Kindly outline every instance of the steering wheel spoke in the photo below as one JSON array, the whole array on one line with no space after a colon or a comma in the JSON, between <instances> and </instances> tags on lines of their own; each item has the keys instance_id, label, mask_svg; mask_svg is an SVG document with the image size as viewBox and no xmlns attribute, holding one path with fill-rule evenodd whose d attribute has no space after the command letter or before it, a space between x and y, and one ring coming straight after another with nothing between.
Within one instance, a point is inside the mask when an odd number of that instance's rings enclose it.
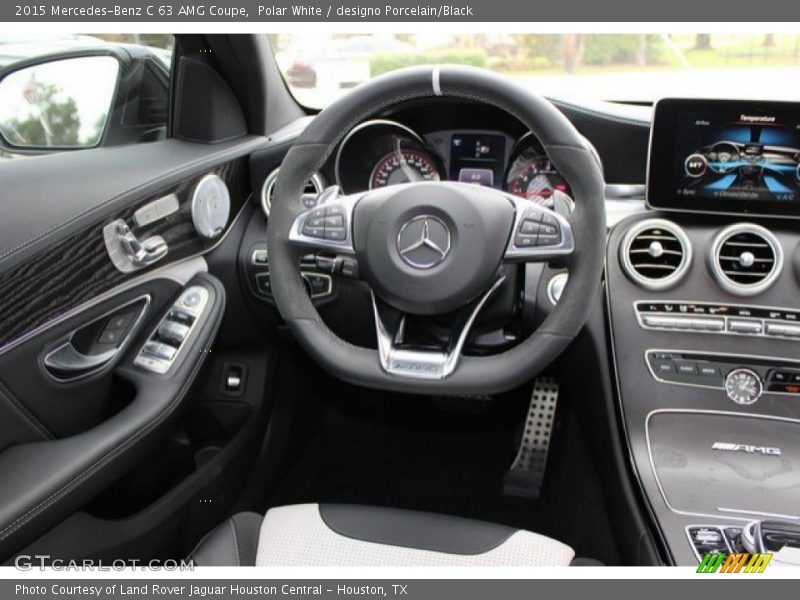
<instances>
[{"instance_id":1,"label":"steering wheel spoke","mask_svg":"<svg viewBox=\"0 0 800 600\"><path fill-rule=\"evenodd\" d=\"M334 252L338 254L354 255L352 223L353 219L353 212L356 204L364 194L341 195L339 186L334 185L325 189L317 196L315 208L300 213L295 219L290 230L289 239L291 243L310 249Z\"/></svg>"},{"instance_id":2,"label":"steering wheel spoke","mask_svg":"<svg viewBox=\"0 0 800 600\"><path fill-rule=\"evenodd\" d=\"M508 195L515 207L516 216L504 258L505 262L545 262L571 255L576 247L570 221L556 211L520 198Z\"/></svg>"},{"instance_id":3,"label":"steering wheel spoke","mask_svg":"<svg viewBox=\"0 0 800 600\"><path fill-rule=\"evenodd\" d=\"M378 345L379 358L382 369L389 374L409 378L438 380L448 377L457 367L473 324L484 305L505 280L505 276L500 276L490 288L480 297L463 308L457 313L450 338L446 346L438 350L422 349L405 344L407 315L385 303L373 293L372 298Z\"/></svg>"}]
</instances>

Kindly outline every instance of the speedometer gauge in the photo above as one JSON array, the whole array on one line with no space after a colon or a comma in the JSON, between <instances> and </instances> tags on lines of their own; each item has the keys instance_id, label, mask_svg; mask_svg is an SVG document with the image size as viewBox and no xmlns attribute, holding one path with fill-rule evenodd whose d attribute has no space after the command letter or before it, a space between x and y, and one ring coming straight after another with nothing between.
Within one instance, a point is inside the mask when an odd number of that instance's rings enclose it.
<instances>
[{"instance_id":1,"label":"speedometer gauge","mask_svg":"<svg viewBox=\"0 0 800 600\"><path fill-rule=\"evenodd\" d=\"M433 160L421 151L410 149L401 149L390 153L385 156L375 165L370 178L370 189L378 188L403 183L422 181L440 181L440 173Z\"/></svg>"},{"instance_id":2,"label":"speedometer gauge","mask_svg":"<svg viewBox=\"0 0 800 600\"><path fill-rule=\"evenodd\" d=\"M556 190L570 195L569 185L553 166L549 158L545 156L530 157L524 151L515 161L509 170L507 181L507 190L517 196L544 203L552 197Z\"/></svg>"}]
</instances>

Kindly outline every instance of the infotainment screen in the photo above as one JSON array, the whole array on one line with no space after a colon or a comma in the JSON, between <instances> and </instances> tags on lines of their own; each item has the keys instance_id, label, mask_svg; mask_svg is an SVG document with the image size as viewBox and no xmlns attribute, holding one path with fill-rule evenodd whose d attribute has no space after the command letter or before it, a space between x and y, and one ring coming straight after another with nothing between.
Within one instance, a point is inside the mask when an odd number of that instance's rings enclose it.
<instances>
[{"instance_id":1,"label":"infotainment screen","mask_svg":"<svg viewBox=\"0 0 800 600\"><path fill-rule=\"evenodd\" d=\"M769 215L800 216L800 104L779 102L667 99L657 103L652 126L647 192L649 204L656 208L696 211L745 213Z\"/></svg>"}]
</instances>

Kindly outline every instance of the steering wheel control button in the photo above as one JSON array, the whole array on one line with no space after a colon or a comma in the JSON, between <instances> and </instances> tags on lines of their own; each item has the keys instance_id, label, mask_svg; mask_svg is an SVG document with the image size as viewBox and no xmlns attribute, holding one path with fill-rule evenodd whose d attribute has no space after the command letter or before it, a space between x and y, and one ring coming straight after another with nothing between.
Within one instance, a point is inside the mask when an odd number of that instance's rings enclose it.
<instances>
[{"instance_id":1,"label":"steering wheel control button","mask_svg":"<svg viewBox=\"0 0 800 600\"><path fill-rule=\"evenodd\" d=\"M271 281L269 273L260 273L255 276L256 286L257 291L263 295L271 297L272 295Z\"/></svg>"},{"instance_id":2,"label":"steering wheel control button","mask_svg":"<svg viewBox=\"0 0 800 600\"><path fill-rule=\"evenodd\" d=\"M349 258L344 258L341 260L341 264L339 273L344 277L354 279L360 279L359 271L359 267L358 263L355 259Z\"/></svg>"},{"instance_id":3,"label":"steering wheel control button","mask_svg":"<svg viewBox=\"0 0 800 600\"><path fill-rule=\"evenodd\" d=\"M310 222L306 222L303 227L302 231L303 235L313 238L324 239L325 235L325 231L324 226L312 226Z\"/></svg>"},{"instance_id":4,"label":"steering wheel control button","mask_svg":"<svg viewBox=\"0 0 800 600\"><path fill-rule=\"evenodd\" d=\"M556 245L561 242L561 234L559 222L551 215L544 213L543 212L537 242L538 247Z\"/></svg>"},{"instance_id":5,"label":"steering wheel control button","mask_svg":"<svg viewBox=\"0 0 800 600\"><path fill-rule=\"evenodd\" d=\"M327 296L331 294L333 289L332 278L326 274L310 272L302 272L301 275L306 284L310 297L315 299Z\"/></svg>"},{"instance_id":6,"label":"steering wheel control button","mask_svg":"<svg viewBox=\"0 0 800 600\"><path fill-rule=\"evenodd\" d=\"M756 402L760 397L763 391L763 385L758 375L750 369L738 368L728 373L725 379L724 386L725 391L728 397L739 405L750 405Z\"/></svg>"},{"instance_id":7,"label":"steering wheel control button","mask_svg":"<svg viewBox=\"0 0 800 600\"><path fill-rule=\"evenodd\" d=\"M264 266L268 265L268 254L266 249L255 249L252 254L251 263L258 266Z\"/></svg>"},{"instance_id":8,"label":"steering wheel control button","mask_svg":"<svg viewBox=\"0 0 800 600\"><path fill-rule=\"evenodd\" d=\"M335 201L331 204L323 204L303 215L298 218L302 224L300 231L306 242L313 240L318 240L324 243L319 245L323 247L326 243L330 242L338 246L346 243L348 239L347 208L344 204ZM335 197L326 191L325 199ZM323 202L321 194L319 201ZM303 241L302 238L296 241Z\"/></svg>"},{"instance_id":9,"label":"steering wheel control button","mask_svg":"<svg viewBox=\"0 0 800 600\"><path fill-rule=\"evenodd\" d=\"M335 241L345 241L346 237L346 232L344 228L335 228L325 227L324 232L324 238L328 240Z\"/></svg>"}]
</instances>

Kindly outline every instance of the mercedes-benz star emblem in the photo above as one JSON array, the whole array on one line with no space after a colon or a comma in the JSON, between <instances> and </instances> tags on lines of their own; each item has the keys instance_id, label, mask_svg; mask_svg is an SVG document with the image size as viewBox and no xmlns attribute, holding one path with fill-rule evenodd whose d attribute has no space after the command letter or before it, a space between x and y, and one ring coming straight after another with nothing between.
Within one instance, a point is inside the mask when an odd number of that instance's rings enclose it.
<instances>
[{"instance_id":1,"label":"mercedes-benz star emblem","mask_svg":"<svg viewBox=\"0 0 800 600\"><path fill-rule=\"evenodd\" d=\"M426 269L431 268L443 262L450 251L451 237L449 229L441 219L430 215L422 215L413 218L405 223L400 229L397 239L397 246L400 256L408 265L420 269Z\"/></svg>"}]
</instances>

